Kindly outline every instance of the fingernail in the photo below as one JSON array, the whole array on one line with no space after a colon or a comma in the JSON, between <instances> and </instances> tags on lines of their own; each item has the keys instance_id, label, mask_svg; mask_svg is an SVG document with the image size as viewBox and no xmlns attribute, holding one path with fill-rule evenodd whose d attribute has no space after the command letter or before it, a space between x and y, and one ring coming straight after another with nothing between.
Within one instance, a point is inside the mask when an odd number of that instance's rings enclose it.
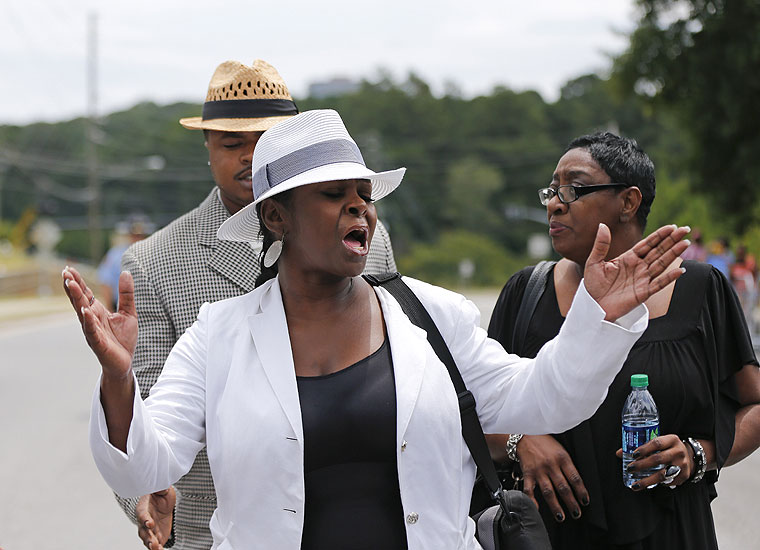
<instances>
[{"instance_id":1,"label":"fingernail","mask_svg":"<svg viewBox=\"0 0 760 550\"><path fill-rule=\"evenodd\" d=\"M640 487L639 483L635 483L632 485L632 489L635 491L640 490L641 487Z\"/></svg>"},{"instance_id":2,"label":"fingernail","mask_svg":"<svg viewBox=\"0 0 760 550\"><path fill-rule=\"evenodd\" d=\"M82 315L84 315L85 310L84 306L81 306L80 310Z\"/></svg>"},{"instance_id":3,"label":"fingernail","mask_svg":"<svg viewBox=\"0 0 760 550\"><path fill-rule=\"evenodd\" d=\"M562 513L557 513L556 515L556 519L558 522L562 522L564 519L564 517Z\"/></svg>"},{"instance_id":4,"label":"fingernail","mask_svg":"<svg viewBox=\"0 0 760 550\"><path fill-rule=\"evenodd\" d=\"M572 516L574 519L578 519L581 515L581 514L580 510L576 509L575 508L572 512Z\"/></svg>"},{"instance_id":5,"label":"fingernail","mask_svg":"<svg viewBox=\"0 0 760 550\"><path fill-rule=\"evenodd\" d=\"M632 453L632 457L635 459L637 459L641 456L639 451L635 451Z\"/></svg>"},{"instance_id":6,"label":"fingernail","mask_svg":"<svg viewBox=\"0 0 760 550\"><path fill-rule=\"evenodd\" d=\"M589 501L588 497L583 497L581 501L581 504L584 506L588 506L589 502Z\"/></svg>"},{"instance_id":7,"label":"fingernail","mask_svg":"<svg viewBox=\"0 0 760 550\"><path fill-rule=\"evenodd\" d=\"M692 242L688 239L685 239L684 242L688 244L686 245L690 245L691 243Z\"/></svg>"},{"instance_id":8,"label":"fingernail","mask_svg":"<svg viewBox=\"0 0 760 550\"><path fill-rule=\"evenodd\" d=\"M684 226L687 231L690 232L691 232L691 227L687 225L685 226Z\"/></svg>"},{"instance_id":9,"label":"fingernail","mask_svg":"<svg viewBox=\"0 0 760 550\"><path fill-rule=\"evenodd\" d=\"M629 463L626 467L626 471L631 472L631 471L635 471L636 467L637 466L633 463Z\"/></svg>"},{"instance_id":10,"label":"fingernail","mask_svg":"<svg viewBox=\"0 0 760 550\"><path fill-rule=\"evenodd\" d=\"M69 279L64 279L64 283L66 287L67 289L69 285Z\"/></svg>"}]
</instances>

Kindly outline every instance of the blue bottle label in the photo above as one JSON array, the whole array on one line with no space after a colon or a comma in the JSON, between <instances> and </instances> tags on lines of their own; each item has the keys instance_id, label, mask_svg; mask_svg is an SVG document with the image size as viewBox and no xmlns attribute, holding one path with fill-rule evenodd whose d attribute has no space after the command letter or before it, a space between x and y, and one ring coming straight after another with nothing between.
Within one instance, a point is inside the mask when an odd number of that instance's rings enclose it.
<instances>
[{"instance_id":1,"label":"blue bottle label","mask_svg":"<svg viewBox=\"0 0 760 550\"><path fill-rule=\"evenodd\" d=\"M631 453L640 446L659 436L659 423L649 423L642 425L634 425L623 423L622 428L622 447L624 453Z\"/></svg>"}]
</instances>

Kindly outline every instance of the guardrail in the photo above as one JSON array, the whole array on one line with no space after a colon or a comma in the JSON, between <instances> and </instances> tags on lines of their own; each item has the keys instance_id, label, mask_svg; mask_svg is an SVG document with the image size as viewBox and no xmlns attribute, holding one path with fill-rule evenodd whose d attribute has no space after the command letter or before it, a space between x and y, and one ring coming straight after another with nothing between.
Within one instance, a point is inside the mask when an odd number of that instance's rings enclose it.
<instances>
[{"instance_id":1,"label":"guardrail","mask_svg":"<svg viewBox=\"0 0 760 550\"><path fill-rule=\"evenodd\" d=\"M38 293L41 282L45 284L47 277L39 270L30 270L28 271L23 271L6 274L0 274L0 296L29 295Z\"/></svg>"},{"instance_id":2,"label":"guardrail","mask_svg":"<svg viewBox=\"0 0 760 550\"><path fill-rule=\"evenodd\" d=\"M61 275L61 270L65 264L62 259L60 265L56 261L44 266L36 266L26 269L4 273L0 272L0 297L27 296L48 296L52 294L63 294ZM90 284L97 286L96 272L92 267L76 265L78 269Z\"/></svg>"}]
</instances>

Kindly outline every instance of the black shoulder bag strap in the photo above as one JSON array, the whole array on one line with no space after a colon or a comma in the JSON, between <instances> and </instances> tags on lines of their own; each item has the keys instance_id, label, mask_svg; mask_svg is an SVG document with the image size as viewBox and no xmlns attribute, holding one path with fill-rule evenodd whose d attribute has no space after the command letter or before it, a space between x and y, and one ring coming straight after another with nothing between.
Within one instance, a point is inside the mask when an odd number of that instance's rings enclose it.
<instances>
[{"instance_id":1,"label":"black shoulder bag strap","mask_svg":"<svg viewBox=\"0 0 760 550\"><path fill-rule=\"evenodd\" d=\"M527 334L529 322L532 317L538 303L546 288L548 281L548 277L552 268L556 263L555 261L541 261L534 268L528 280L516 318L513 332L511 349L512 353L520 354Z\"/></svg>"},{"instance_id":2,"label":"black shoulder bag strap","mask_svg":"<svg viewBox=\"0 0 760 550\"><path fill-rule=\"evenodd\" d=\"M506 522L511 519L503 494L498 476L490 455L480 422L477 416L475 399L466 386L446 344L437 327L422 303L410 288L403 281L399 273L390 273L381 275L363 275L372 286L381 286L393 295L405 313L413 323L426 331L429 343L447 369L458 396L463 437L492 497L501 505L506 514Z\"/></svg>"}]
</instances>

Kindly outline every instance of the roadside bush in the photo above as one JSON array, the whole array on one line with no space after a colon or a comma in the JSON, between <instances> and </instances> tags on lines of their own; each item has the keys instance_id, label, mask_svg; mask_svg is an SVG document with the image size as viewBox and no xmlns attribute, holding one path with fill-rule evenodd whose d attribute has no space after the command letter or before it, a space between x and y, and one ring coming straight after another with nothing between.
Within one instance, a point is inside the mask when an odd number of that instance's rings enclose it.
<instances>
[{"instance_id":1,"label":"roadside bush","mask_svg":"<svg viewBox=\"0 0 760 550\"><path fill-rule=\"evenodd\" d=\"M401 273L438 285L451 288L466 286L487 287L501 287L513 273L532 262L524 256L515 256L510 254L496 242L482 235L464 231L451 231L441 234L437 242L433 244L418 243L412 246L407 254L397 260ZM473 269L470 277L463 276L460 271L461 262L469 262Z\"/></svg>"}]
</instances>

